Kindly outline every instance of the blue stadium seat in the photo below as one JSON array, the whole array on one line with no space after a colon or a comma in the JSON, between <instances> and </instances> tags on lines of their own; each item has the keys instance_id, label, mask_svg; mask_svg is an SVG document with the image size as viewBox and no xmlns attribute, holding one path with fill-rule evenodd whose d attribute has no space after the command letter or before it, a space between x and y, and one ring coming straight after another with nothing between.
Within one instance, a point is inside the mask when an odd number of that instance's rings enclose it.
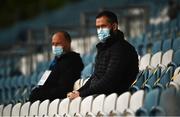
<instances>
[{"instance_id":1,"label":"blue stadium seat","mask_svg":"<svg viewBox=\"0 0 180 117\"><path fill-rule=\"evenodd\" d=\"M162 51L165 52L170 49L171 49L172 45L172 40L171 39L167 39L163 41L162 46Z\"/></svg>"},{"instance_id":2,"label":"blue stadium seat","mask_svg":"<svg viewBox=\"0 0 180 117\"><path fill-rule=\"evenodd\" d=\"M165 71L161 76L159 83L165 87L166 87L167 84L170 83L172 77L174 72L174 68L171 66L167 68L168 69L163 71Z\"/></svg>"},{"instance_id":3,"label":"blue stadium seat","mask_svg":"<svg viewBox=\"0 0 180 117\"><path fill-rule=\"evenodd\" d=\"M81 73L81 77L84 79L89 78L92 74L94 69L93 68L94 66L92 62L87 65L85 67Z\"/></svg>"},{"instance_id":4,"label":"blue stadium seat","mask_svg":"<svg viewBox=\"0 0 180 117\"><path fill-rule=\"evenodd\" d=\"M151 115L160 116L179 116L180 114L179 107L180 109L180 93L178 92L176 92L176 90L174 88L170 87L168 88L164 91L163 91L161 95L160 100L159 108L161 108L160 110L164 111L160 113L158 109L158 113L156 113L156 109L154 110L154 114Z\"/></svg>"},{"instance_id":5,"label":"blue stadium seat","mask_svg":"<svg viewBox=\"0 0 180 117\"><path fill-rule=\"evenodd\" d=\"M145 97L144 102L142 107L136 111L136 116L148 116L150 112L153 107L158 105L160 100L159 100L161 93L162 92L158 89L154 89L152 90L145 95Z\"/></svg>"},{"instance_id":6,"label":"blue stadium seat","mask_svg":"<svg viewBox=\"0 0 180 117\"><path fill-rule=\"evenodd\" d=\"M161 51L161 46L162 42L163 41L159 40L155 42L154 42L152 46L152 51L151 49L152 54L154 54L159 51Z\"/></svg>"},{"instance_id":7,"label":"blue stadium seat","mask_svg":"<svg viewBox=\"0 0 180 117\"><path fill-rule=\"evenodd\" d=\"M180 49L180 45L179 47L180 43L180 37L173 40L173 44L172 47L174 51L175 49L175 51L179 49Z\"/></svg>"},{"instance_id":8,"label":"blue stadium seat","mask_svg":"<svg viewBox=\"0 0 180 117\"><path fill-rule=\"evenodd\" d=\"M175 66L180 66L180 49L176 50L173 57L173 62L177 65Z\"/></svg>"},{"instance_id":9,"label":"blue stadium seat","mask_svg":"<svg viewBox=\"0 0 180 117\"><path fill-rule=\"evenodd\" d=\"M144 70L139 72L137 76L136 75L136 79L129 89L132 94L141 88L143 84L146 80L147 77L148 79L149 70L147 69Z\"/></svg>"}]
</instances>

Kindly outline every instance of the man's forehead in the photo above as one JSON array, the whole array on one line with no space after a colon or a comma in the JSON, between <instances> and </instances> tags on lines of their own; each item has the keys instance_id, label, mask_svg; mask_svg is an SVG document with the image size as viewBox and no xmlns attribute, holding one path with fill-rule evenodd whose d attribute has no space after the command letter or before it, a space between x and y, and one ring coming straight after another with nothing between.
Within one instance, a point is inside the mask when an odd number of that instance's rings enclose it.
<instances>
[{"instance_id":1,"label":"man's forehead","mask_svg":"<svg viewBox=\"0 0 180 117\"><path fill-rule=\"evenodd\" d=\"M96 23L103 22L110 23L109 20L109 18L105 16L101 16L103 17L100 17L96 19Z\"/></svg>"},{"instance_id":2,"label":"man's forehead","mask_svg":"<svg viewBox=\"0 0 180 117\"><path fill-rule=\"evenodd\" d=\"M65 41L65 38L63 33L55 33L57 34L53 35L52 40L54 40Z\"/></svg>"}]
</instances>

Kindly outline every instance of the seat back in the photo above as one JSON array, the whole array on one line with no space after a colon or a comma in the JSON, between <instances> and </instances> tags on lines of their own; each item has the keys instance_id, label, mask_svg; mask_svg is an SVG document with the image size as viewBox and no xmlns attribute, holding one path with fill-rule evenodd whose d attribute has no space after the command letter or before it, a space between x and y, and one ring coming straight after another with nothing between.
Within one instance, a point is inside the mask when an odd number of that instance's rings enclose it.
<instances>
[{"instance_id":1,"label":"seat back","mask_svg":"<svg viewBox=\"0 0 180 117\"><path fill-rule=\"evenodd\" d=\"M79 113L80 109L80 105L82 98L80 97L76 97L78 98L73 99L70 104L69 107L69 112L68 112L70 116L72 116L76 113Z\"/></svg>"},{"instance_id":2,"label":"seat back","mask_svg":"<svg viewBox=\"0 0 180 117\"><path fill-rule=\"evenodd\" d=\"M92 112L94 115L98 115L96 114L101 111L102 113L103 109L104 101L106 96L104 95L106 94L102 94L98 95L93 101L92 108Z\"/></svg>"},{"instance_id":3,"label":"seat back","mask_svg":"<svg viewBox=\"0 0 180 117\"><path fill-rule=\"evenodd\" d=\"M154 89L150 91L150 93L149 91L145 97L143 106L146 110L147 109L148 112L150 112L150 110L151 110L153 106L157 106L158 105L160 100L159 101L160 97L160 90L158 89Z\"/></svg>"},{"instance_id":4,"label":"seat back","mask_svg":"<svg viewBox=\"0 0 180 117\"><path fill-rule=\"evenodd\" d=\"M118 112L123 113L125 110L126 109L129 107L130 97L131 97L131 93L127 91L128 92L125 92L122 94L117 98L116 109Z\"/></svg>"},{"instance_id":5,"label":"seat back","mask_svg":"<svg viewBox=\"0 0 180 117\"><path fill-rule=\"evenodd\" d=\"M177 50L176 50L173 56L173 62L178 66L180 66L180 49L179 49Z\"/></svg>"},{"instance_id":6,"label":"seat back","mask_svg":"<svg viewBox=\"0 0 180 117\"><path fill-rule=\"evenodd\" d=\"M49 105L48 116L55 116L53 115L58 114L58 106L59 108L60 99L56 99L52 101Z\"/></svg>"},{"instance_id":7,"label":"seat back","mask_svg":"<svg viewBox=\"0 0 180 117\"><path fill-rule=\"evenodd\" d=\"M87 112L91 112L92 108L93 96L92 95L87 97L86 97L82 100L80 108L80 114L83 116L85 116Z\"/></svg>"},{"instance_id":8,"label":"seat back","mask_svg":"<svg viewBox=\"0 0 180 117\"><path fill-rule=\"evenodd\" d=\"M87 81L88 81L90 77L85 79L84 78L83 85L85 85Z\"/></svg>"},{"instance_id":9,"label":"seat back","mask_svg":"<svg viewBox=\"0 0 180 117\"><path fill-rule=\"evenodd\" d=\"M50 101L51 100L48 99L44 100L44 101L40 103L39 107L38 116L47 116L48 112L49 105Z\"/></svg>"},{"instance_id":10,"label":"seat back","mask_svg":"<svg viewBox=\"0 0 180 117\"><path fill-rule=\"evenodd\" d=\"M82 87L84 81L85 80L81 78L75 81L73 89L76 90L77 90L81 87Z\"/></svg>"},{"instance_id":11,"label":"seat back","mask_svg":"<svg viewBox=\"0 0 180 117\"><path fill-rule=\"evenodd\" d=\"M109 95L105 98L103 109L103 113L104 112L108 114L113 110L115 110L116 106L116 103L118 95L115 93L113 93Z\"/></svg>"},{"instance_id":12,"label":"seat back","mask_svg":"<svg viewBox=\"0 0 180 117\"><path fill-rule=\"evenodd\" d=\"M142 107L144 100L144 90L140 90L136 92L131 96L130 101L130 103L129 108L135 112L136 112L136 110L140 108L141 107Z\"/></svg>"},{"instance_id":13,"label":"seat back","mask_svg":"<svg viewBox=\"0 0 180 117\"><path fill-rule=\"evenodd\" d=\"M69 107L70 99L68 98L66 98L62 100L59 105L58 113L60 116L64 116L63 115L68 113L69 111Z\"/></svg>"},{"instance_id":14,"label":"seat back","mask_svg":"<svg viewBox=\"0 0 180 117\"><path fill-rule=\"evenodd\" d=\"M162 92L160 100L160 102L159 106L165 111L167 117L168 116L179 116L180 114L179 107L180 109L180 99L179 101L180 97L180 93L176 93L176 90L173 88L167 88L166 90Z\"/></svg>"},{"instance_id":15,"label":"seat back","mask_svg":"<svg viewBox=\"0 0 180 117\"><path fill-rule=\"evenodd\" d=\"M178 50L180 48L179 44L180 46L180 38L176 38L178 39L174 39L173 44L172 46L173 50Z\"/></svg>"},{"instance_id":16,"label":"seat back","mask_svg":"<svg viewBox=\"0 0 180 117\"><path fill-rule=\"evenodd\" d=\"M166 66L170 63L172 62L173 54L173 50L171 49L167 51L163 54L162 59L162 64Z\"/></svg>"},{"instance_id":17,"label":"seat back","mask_svg":"<svg viewBox=\"0 0 180 117\"><path fill-rule=\"evenodd\" d=\"M176 68L174 72L174 76L178 75L180 72L180 66Z\"/></svg>"},{"instance_id":18,"label":"seat back","mask_svg":"<svg viewBox=\"0 0 180 117\"><path fill-rule=\"evenodd\" d=\"M2 116L4 105L0 105L0 116Z\"/></svg>"},{"instance_id":19,"label":"seat back","mask_svg":"<svg viewBox=\"0 0 180 117\"><path fill-rule=\"evenodd\" d=\"M179 73L173 81L174 82L180 86L180 75Z\"/></svg>"},{"instance_id":20,"label":"seat back","mask_svg":"<svg viewBox=\"0 0 180 117\"><path fill-rule=\"evenodd\" d=\"M33 102L30 107L29 117L30 116L37 116L38 114L40 102L38 99L37 101Z\"/></svg>"},{"instance_id":21,"label":"seat back","mask_svg":"<svg viewBox=\"0 0 180 117\"><path fill-rule=\"evenodd\" d=\"M23 104L20 111L20 116L28 116L29 114L30 106L30 102L27 102Z\"/></svg>"},{"instance_id":22,"label":"seat back","mask_svg":"<svg viewBox=\"0 0 180 117\"><path fill-rule=\"evenodd\" d=\"M20 116L21 105L23 104L20 103L18 103L14 105L12 109L12 114L11 115L12 117L15 116Z\"/></svg>"},{"instance_id":23,"label":"seat back","mask_svg":"<svg viewBox=\"0 0 180 117\"><path fill-rule=\"evenodd\" d=\"M151 54L149 53L146 54L140 59L139 68L141 70L147 69L145 68L150 65Z\"/></svg>"},{"instance_id":24,"label":"seat back","mask_svg":"<svg viewBox=\"0 0 180 117\"><path fill-rule=\"evenodd\" d=\"M159 41L155 41L153 44L152 49L152 53L154 54L158 52L159 51L161 51L161 47L162 41L160 39Z\"/></svg>"},{"instance_id":25,"label":"seat back","mask_svg":"<svg viewBox=\"0 0 180 117\"><path fill-rule=\"evenodd\" d=\"M6 116L11 116L12 108L12 104L9 104L5 106L3 110L3 114L1 114L5 117Z\"/></svg>"},{"instance_id":26,"label":"seat back","mask_svg":"<svg viewBox=\"0 0 180 117\"><path fill-rule=\"evenodd\" d=\"M79 79L75 81L74 85L73 90L78 90L80 87L80 80L82 79Z\"/></svg>"},{"instance_id":27,"label":"seat back","mask_svg":"<svg viewBox=\"0 0 180 117\"><path fill-rule=\"evenodd\" d=\"M163 41L162 46L162 51L165 52L170 49L171 49L172 44L172 40L171 39L167 39Z\"/></svg>"},{"instance_id":28,"label":"seat back","mask_svg":"<svg viewBox=\"0 0 180 117\"><path fill-rule=\"evenodd\" d=\"M160 51L156 53L152 56L151 60L150 65L155 68L157 67L157 65L161 63L162 52Z\"/></svg>"}]
</instances>

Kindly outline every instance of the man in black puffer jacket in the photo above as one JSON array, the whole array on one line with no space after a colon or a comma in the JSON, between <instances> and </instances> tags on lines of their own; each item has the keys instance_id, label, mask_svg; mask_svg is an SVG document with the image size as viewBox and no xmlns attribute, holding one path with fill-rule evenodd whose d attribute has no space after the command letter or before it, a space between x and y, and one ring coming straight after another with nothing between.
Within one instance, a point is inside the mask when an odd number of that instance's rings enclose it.
<instances>
[{"instance_id":1,"label":"man in black puffer jacket","mask_svg":"<svg viewBox=\"0 0 180 117\"><path fill-rule=\"evenodd\" d=\"M134 47L127 42L124 38L124 34L119 30L118 29L118 25L117 16L113 13L109 11L102 11L96 18L96 24L98 36L100 43L97 44L97 55L95 61L95 69L93 74L89 80L87 81L85 85L81 87L78 91L74 91L67 94L68 98L73 99L80 96L83 97L90 95L97 94L103 94L101 93L107 94L107 95L115 92L116 93L120 94L128 90L130 86L133 82L134 81L139 70L138 65L138 56L136 51Z\"/></svg>"}]
</instances>

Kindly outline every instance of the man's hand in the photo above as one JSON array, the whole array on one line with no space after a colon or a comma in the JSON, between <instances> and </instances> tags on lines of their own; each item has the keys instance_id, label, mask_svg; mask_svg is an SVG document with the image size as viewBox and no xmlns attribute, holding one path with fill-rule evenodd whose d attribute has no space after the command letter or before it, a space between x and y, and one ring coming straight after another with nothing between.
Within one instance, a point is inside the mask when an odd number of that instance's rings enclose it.
<instances>
[{"instance_id":1,"label":"man's hand","mask_svg":"<svg viewBox=\"0 0 180 117\"><path fill-rule=\"evenodd\" d=\"M77 91L71 91L73 92L69 92L67 95L67 99L68 98L72 100L73 99L75 99L75 98L80 96L80 93Z\"/></svg>"}]
</instances>

